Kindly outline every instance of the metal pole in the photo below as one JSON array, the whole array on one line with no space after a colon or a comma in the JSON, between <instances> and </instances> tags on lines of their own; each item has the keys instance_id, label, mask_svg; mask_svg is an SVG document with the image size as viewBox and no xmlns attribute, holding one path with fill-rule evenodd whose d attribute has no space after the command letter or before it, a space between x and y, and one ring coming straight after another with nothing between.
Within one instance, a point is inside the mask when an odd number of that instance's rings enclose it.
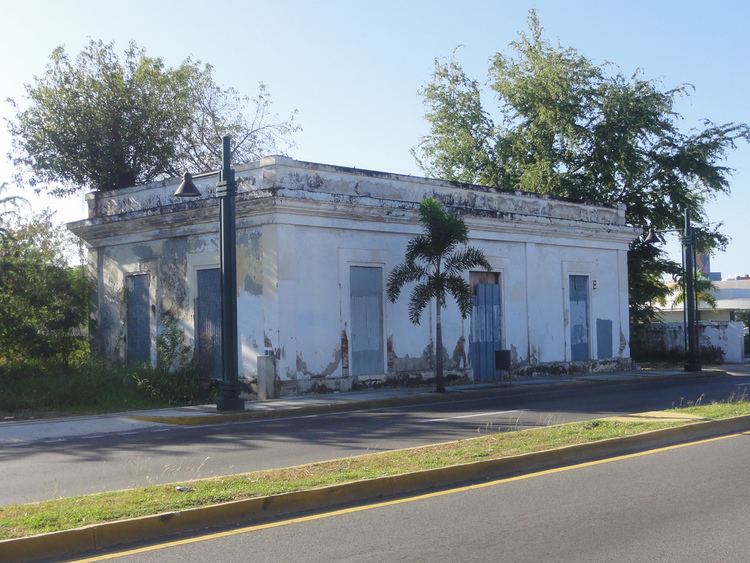
<instances>
[{"instance_id":1,"label":"metal pole","mask_svg":"<svg viewBox=\"0 0 750 563\"><path fill-rule=\"evenodd\" d=\"M690 222L689 212L686 208L684 214L685 220L683 241L685 260L685 267L684 272L686 297L685 295L685 305L687 312L687 329L688 341L687 360L685 366L685 371L701 371L701 367L698 350L698 340L696 316L695 271L695 237Z\"/></svg>"},{"instance_id":2,"label":"metal pole","mask_svg":"<svg viewBox=\"0 0 750 563\"><path fill-rule=\"evenodd\" d=\"M217 411L235 411L244 409L244 401L239 397L238 364L237 307L236 274L236 245L235 206L236 184L231 163L230 136L224 136L222 150L223 163L216 189L216 194L220 202L220 257L222 317L222 361L223 367L217 402Z\"/></svg>"}]
</instances>

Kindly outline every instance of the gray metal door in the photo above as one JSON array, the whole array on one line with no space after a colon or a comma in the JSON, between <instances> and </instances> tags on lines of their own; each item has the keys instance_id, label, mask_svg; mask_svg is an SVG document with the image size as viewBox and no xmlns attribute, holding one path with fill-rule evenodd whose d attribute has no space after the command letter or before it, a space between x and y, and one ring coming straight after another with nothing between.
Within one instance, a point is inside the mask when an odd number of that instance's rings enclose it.
<instances>
[{"instance_id":1,"label":"gray metal door","mask_svg":"<svg viewBox=\"0 0 750 563\"><path fill-rule=\"evenodd\" d=\"M126 279L126 298L127 320L126 335L127 363L132 366L137 364L150 363L151 357L150 312L150 303L149 292L150 278L148 274L129 275Z\"/></svg>"},{"instance_id":2,"label":"gray metal door","mask_svg":"<svg viewBox=\"0 0 750 563\"><path fill-rule=\"evenodd\" d=\"M197 296L195 308L196 314L196 357L199 371L203 379L221 379L222 375L221 311L221 277L219 268L197 270Z\"/></svg>"},{"instance_id":3,"label":"gray metal door","mask_svg":"<svg viewBox=\"0 0 750 563\"><path fill-rule=\"evenodd\" d=\"M590 359L589 348L590 333L589 320L589 299L588 276L582 275L569 275L569 282L570 323L571 361L584 361Z\"/></svg>"},{"instance_id":4,"label":"gray metal door","mask_svg":"<svg viewBox=\"0 0 750 563\"><path fill-rule=\"evenodd\" d=\"M382 267L373 267L351 266L350 272L351 324L351 343L352 357L351 372L353 376L380 374L385 373L384 360L383 332L383 300Z\"/></svg>"},{"instance_id":5,"label":"gray metal door","mask_svg":"<svg viewBox=\"0 0 750 563\"><path fill-rule=\"evenodd\" d=\"M490 381L497 380L500 376L499 372L495 367L495 352L501 349L501 298L500 285L496 283L478 283L473 286L473 306L471 316L470 351L470 359L475 381Z\"/></svg>"}]
</instances>

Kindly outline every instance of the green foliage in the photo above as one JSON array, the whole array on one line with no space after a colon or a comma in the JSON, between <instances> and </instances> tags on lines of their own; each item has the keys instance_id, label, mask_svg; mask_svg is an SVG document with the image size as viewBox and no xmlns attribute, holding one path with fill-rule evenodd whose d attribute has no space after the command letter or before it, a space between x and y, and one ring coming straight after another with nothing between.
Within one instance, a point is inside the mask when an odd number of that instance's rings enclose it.
<instances>
[{"instance_id":1,"label":"green foliage","mask_svg":"<svg viewBox=\"0 0 750 563\"><path fill-rule=\"evenodd\" d=\"M14 362L0 366L0 387L4 390L0 397L0 413L22 417L30 415L37 417L47 415L76 414L124 411L134 409L154 408L167 405L166 401L154 399L141 391L128 369L97 362L84 362L79 365L68 367L35 360L28 360L23 362Z\"/></svg>"},{"instance_id":2,"label":"green foliage","mask_svg":"<svg viewBox=\"0 0 750 563\"><path fill-rule=\"evenodd\" d=\"M635 74L627 77L614 65L596 65L574 49L552 45L543 38L541 26L533 10L529 18L529 30L510 45L512 56L497 53L490 64L488 84L498 98L500 119L497 124L483 108L478 83L467 77L457 60L436 61L432 81L421 90L432 130L413 152L427 174L446 179L535 192L606 205L624 203L627 207L628 224L664 230L682 227L684 208L689 209L697 227L699 253L723 247L728 240L707 222L704 206L714 195L729 193L730 170L721 162L737 141L750 139L750 127L740 123L715 124L704 120L702 128L684 133L678 128L680 117L673 108L677 99L690 93L688 85L663 91L657 83ZM668 291L662 280L663 274L675 272L680 266L635 240L629 252L631 317L636 323L655 317L651 302Z\"/></svg>"},{"instance_id":3,"label":"green foliage","mask_svg":"<svg viewBox=\"0 0 750 563\"><path fill-rule=\"evenodd\" d=\"M73 360L81 360L87 356L88 344L83 328L87 319L89 282L81 267L69 267L63 257L68 234L61 228L53 225L50 212L25 221L18 219L0 220L6 235L0 238L0 362L12 362L32 359L66 364Z\"/></svg>"},{"instance_id":4,"label":"green foliage","mask_svg":"<svg viewBox=\"0 0 750 563\"><path fill-rule=\"evenodd\" d=\"M114 412L162 407L170 405L187 405L211 401L212 390L198 382L198 372L189 365L171 372L148 366L130 368L92 360L82 361L69 366L34 359L0 364L0 413L19 417Z\"/></svg>"},{"instance_id":5,"label":"green foliage","mask_svg":"<svg viewBox=\"0 0 750 563\"><path fill-rule=\"evenodd\" d=\"M717 305L715 294L717 287L707 278L700 273L696 273L694 284L696 298L698 303L704 303L709 306L714 311ZM670 292L673 296L672 305L673 307L684 303L686 298L684 279L684 274L681 273L676 279L676 284L670 288ZM660 300L659 305L666 305L666 300Z\"/></svg>"},{"instance_id":6,"label":"green foliage","mask_svg":"<svg viewBox=\"0 0 750 563\"><path fill-rule=\"evenodd\" d=\"M409 304L409 316L412 323L419 324L422 312L432 299L436 301L436 344L437 348L436 375L436 387L438 391L443 391L441 319L441 312L446 303L446 297L449 293L455 300L464 319L470 314L472 307L472 289L461 274L471 268L480 267L489 271L491 267L483 253L476 248L464 246L468 241L468 230L462 218L447 212L439 202L432 198L426 198L420 204L419 213L424 232L416 236L408 243L404 263L396 267L390 272L387 284L387 293L391 302L396 302L404 285L413 283Z\"/></svg>"},{"instance_id":7,"label":"green foliage","mask_svg":"<svg viewBox=\"0 0 750 563\"><path fill-rule=\"evenodd\" d=\"M462 218L446 212L442 205L433 198L425 198L420 205L420 221L424 229L423 233L414 237L408 244L404 263L391 270L387 284L387 295L392 302L396 302L404 285L416 282L410 297L409 312L410 320L415 324L419 324L422 312L431 300L435 299L440 310L445 307L447 293L454 297L464 318L471 312L471 288L462 276L463 272L474 267L481 267L489 271L491 267L481 251L472 247L456 248L459 244L465 244L468 240L468 230Z\"/></svg>"},{"instance_id":8,"label":"green foliage","mask_svg":"<svg viewBox=\"0 0 750 563\"><path fill-rule=\"evenodd\" d=\"M0 199L0 238L6 237L9 233L9 223L13 220L18 218L18 208L21 203L29 203L25 199L19 196L2 196ZM0 195L6 191L8 185L6 181L0 184Z\"/></svg>"},{"instance_id":9,"label":"green foliage","mask_svg":"<svg viewBox=\"0 0 750 563\"><path fill-rule=\"evenodd\" d=\"M258 95L252 99L239 95L235 90L215 85L211 66L188 59L176 68L167 67L162 59L147 56L143 48L131 42L121 61L112 43L91 40L75 59L70 58L62 46L54 50L45 73L26 86L27 105L23 109L11 99L16 116L8 122L14 145L12 160L21 172L16 179L17 183L40 187L53 184L52 193L60 195L84 189L111 190L178 175L189 170L218 168L222 135L231 134L235 141L235 161L250 160L268 152L277 152L288 136L298 130L293 118L281 122L270 110L271 101L265 86L260 84Z\"/></svg>"},{"instance_id":10,"label":"green foliage","mask_svg":"<svg viewBox=\"0 0 750 563\"><path fill-rule=\"evenodd\" d=\"M162 329L156 340L157 360L157 370L167 372L183 369L189 366L191 362L192 348L186 344L184 332L179 327L177 319L171 313L164 313L162 321Z\"/></svg>"},{"instance_id":11,"label":"green foliage","mask_svg":"<svg viewBox=\"0 0 750 563\"><path fill-rule=\"evenodd\" d=\"M192 360L192 348L185 343L184 331L180 330L177 319L172 315L168 313L163 316L161 333L156 338L157 360L157 367L142 366L132 371L131 374L139 389L148 397L156 401L164 401L172 405L189 404L206 400L210 397L211 391L206 384L202 382L197 367Z\"/></svg>"}]
</instances>

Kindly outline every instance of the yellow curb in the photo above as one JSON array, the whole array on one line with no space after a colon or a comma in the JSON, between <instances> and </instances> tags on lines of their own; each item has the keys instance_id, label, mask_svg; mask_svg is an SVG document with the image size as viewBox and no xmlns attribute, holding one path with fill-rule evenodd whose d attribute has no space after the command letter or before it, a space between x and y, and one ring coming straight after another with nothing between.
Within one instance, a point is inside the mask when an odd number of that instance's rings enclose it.
<instances>
[{"instance_id":1,"label":"yellow curb","mask_svg":"<svg viewBox=\"0 0 750 563\"><path fill-rule=\"evenodd\" d=\"M646 411L648 412L635 413L619 416L609 417L603 420L618 422L661 422L665 421L684 422L690 422L706 420L705 418L697 415L664 411Z\"/></svg>"},{"instance_id":2,"label":"yellow curb","mask_svg":"<svg viewBox=\"0 0 750 563\"><path fill-rule=\"evenodd\" d=\"M75 529L0 541L0 560L21 562L43 559L55 559L173 535L250 521L259 521L307 511L317 511L337 506L388 497L395 497L426 490L470 482L549 469L694 440L750 429L750 414L717 421L697 422L678 427L652 431L622 438L615 438L516 456L464 464L324 487L304 491L247 499L203 507L87 526Z\"/></svg>"},{"instance_id":3,"label":"yellow curb","mask_svg":"<svg viewBox=\"0 0 750 563\"><path fill-rule=\"evenodd\" d=\"M700 416L687 413L680 413L669 411L649 411L645 412L632 414L631 417L670 420L701 420L705 418Z\"/></svg>"}]
</instances>

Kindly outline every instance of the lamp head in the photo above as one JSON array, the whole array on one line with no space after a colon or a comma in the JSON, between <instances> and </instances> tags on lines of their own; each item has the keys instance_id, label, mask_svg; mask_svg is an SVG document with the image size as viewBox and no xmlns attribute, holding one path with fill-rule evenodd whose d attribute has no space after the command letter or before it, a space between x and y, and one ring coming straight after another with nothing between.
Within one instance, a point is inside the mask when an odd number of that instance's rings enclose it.
<instances>
[{"instance_id":1,"label":"lamp head","mask_svg":"<svg viewBox=\"0 0 750 563\"><path fill-rule=\"evenodd\" d=\"M653 228L649 228L648 232L643 242L650 245L656 244L665 242L664 240L657 231L656 232Z\"/></svg>"},{"instance_id":2,"label":"lamp head","mask_svg":"<svg viewBox=\"0 0 750 563\"><path fill-rule=\"evenodd\" d=\"M196 187L192 180L192 175L189 173L184 173L183 180L176 191L175 190L174 196L179 197L197 197L201 195L200 191Z\"/></svg>"}]
</instances>

